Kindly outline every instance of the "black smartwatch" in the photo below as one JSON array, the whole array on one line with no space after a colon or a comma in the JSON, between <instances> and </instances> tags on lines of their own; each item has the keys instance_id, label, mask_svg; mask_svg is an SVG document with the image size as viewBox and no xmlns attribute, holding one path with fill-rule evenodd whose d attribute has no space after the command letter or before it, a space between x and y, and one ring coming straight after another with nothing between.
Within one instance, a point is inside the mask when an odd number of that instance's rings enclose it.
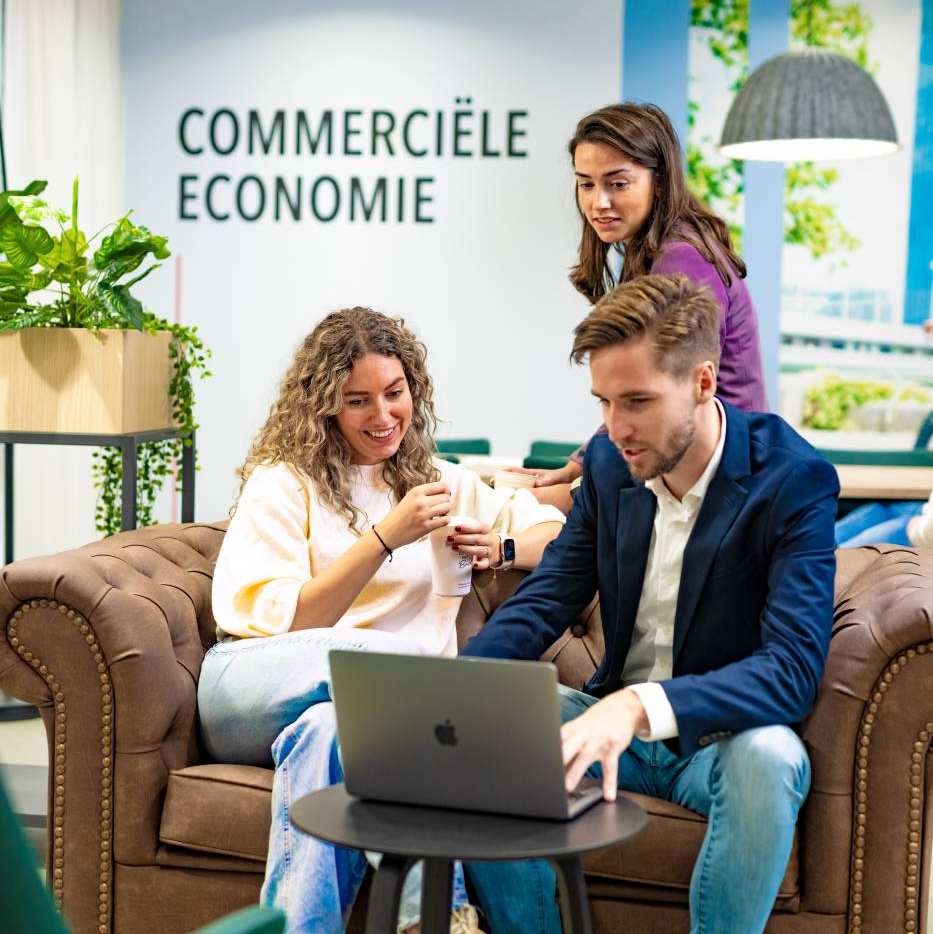
<instances>
[{"instance_id":1,"label":"black smartwatch","mask_svg":"<svg viewBox=\"0 0 933 934\"><path fill-rule=\"evenodd\" d=\"M502 562L494 567L494 570L504 570L513 566L515 559L515 543L513 538L501 538L501 544Z\"/></svg>"}]
</instances>

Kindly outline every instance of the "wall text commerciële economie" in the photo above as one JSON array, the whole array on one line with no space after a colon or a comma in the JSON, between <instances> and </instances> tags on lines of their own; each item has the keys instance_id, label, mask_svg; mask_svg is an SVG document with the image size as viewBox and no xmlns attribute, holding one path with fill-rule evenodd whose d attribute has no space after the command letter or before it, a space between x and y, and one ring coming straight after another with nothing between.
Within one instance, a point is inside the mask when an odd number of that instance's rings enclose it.
<instances>
[{"instance_id":1,"label":"wall text commerci\u00eble economie","mask_svg":"<svg viewBox=\"0 0 933 934\"><path fill-rule=\"evenodd\" d=\"M266 113L253 109L240 112L224 107L209 111L192 105L181 113L178 124L178 144L187 158L244 156L325 158L480 159L522 159L528 156L526 145L528 111L519 109L499 111L472 108L472 97L457 97L453 109L413 109L401 112L385 109L276 110ZM235 177L223 172L208 175L192 172L179 175L178 210L180 221L294 221L386 223L433 223L433 175L382 175L365 179L353 174L246 174Z\"/></svg>"}]
</instances>

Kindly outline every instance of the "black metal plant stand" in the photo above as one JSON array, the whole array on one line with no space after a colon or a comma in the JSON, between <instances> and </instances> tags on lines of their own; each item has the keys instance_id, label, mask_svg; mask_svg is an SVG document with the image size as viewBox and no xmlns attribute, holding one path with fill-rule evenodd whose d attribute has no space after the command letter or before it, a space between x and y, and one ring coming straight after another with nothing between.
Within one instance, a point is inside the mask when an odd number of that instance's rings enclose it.
<instances>
[{"instance_id":1,"label":"black metal plant stand","mask_svg":"<svg viewBox=\"0 0 933 934\"><path fill-rule=\"evenodd\" d=\"M116 434L87 434L44 432L0 431L0 441L4 446L4 564L14 561L14 446L18 444L43 444L89 446L112 446L121 448L122 459L121 530L126 531L136 528L137 520L136 504L137 492L137 452L139 444L182 437L190 440L190 444L183 445L182 464L182 500L181 517L183 522L194 522L196 448L194 432L187 434L178 429L171 428L159 430ZM0 721L30 718L37 715L36 709L0 693Z\"/></svg>"}]
</instances>

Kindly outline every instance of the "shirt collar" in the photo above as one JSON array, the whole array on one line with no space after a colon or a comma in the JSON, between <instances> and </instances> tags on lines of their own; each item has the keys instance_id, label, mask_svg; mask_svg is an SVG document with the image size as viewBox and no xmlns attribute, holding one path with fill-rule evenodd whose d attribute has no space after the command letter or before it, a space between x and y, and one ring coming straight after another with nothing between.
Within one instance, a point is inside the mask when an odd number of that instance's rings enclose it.
<instances>
[{"instance_id":1,"label":"shirt collar","mask_svg":"<svg viewBox=\"0 0 933 934\"><path fill-rule=\"evenodd\" d=\"M685 506L697 504L702 501L722 459L726 436L727 422L724 408L718 399L714 396L713 400L717 408L720 420L720 427L719 440L711 458L703 472L696 482L684 495L682 502ZM676 502L660 475L645 482L645 486L653 492L658 499L663 495Z\"/></svg>"}]
</instances>

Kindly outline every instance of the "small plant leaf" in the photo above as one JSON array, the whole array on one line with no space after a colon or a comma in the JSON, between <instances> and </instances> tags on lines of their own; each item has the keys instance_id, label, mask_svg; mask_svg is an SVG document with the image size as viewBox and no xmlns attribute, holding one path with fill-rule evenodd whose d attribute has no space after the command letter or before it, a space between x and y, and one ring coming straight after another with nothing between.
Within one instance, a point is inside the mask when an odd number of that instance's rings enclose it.
<instances>
[{"instance_id":1,"label":"small plant leaf","mask_svg":"<svg viewBox=\"0 0 933 934\"><path fill-rule=\"evenodd\" d=\"M9 263L0 263L0 289L17 288L27 289L31 276L31 272L16 267Z\"/></svg>"},{"instance_id":2,"label":"small plant leaf","mask_svg":"<svg viewBox=\"0 0 933 934\"><path fill-rule=\"evenodd\" d=\"M6 294L0 291L0 332L7 331L15 331L48 323L55 318L54 309L49 306L42 306L35 308L28 308L24 310L22 301L7 301Z\"/></svg>"},{"instance_id":3,"label":"small plant leaf","mask_svg":"<svg viewBox=\"0 0 933 934\"><path fill-rule=\"evenodd\" d=\"M48 221L54 221L60 224L65 224L68 220L68 216L65 212L50 207L47 202L34 195L15 195L9 194L8 202L22 222L40 225Z\"/></svg>"},{"instance_id":4,"label":"small plant leaf","mask_svg":"<svg viewBox=\"0 0 933 934\"><path fill-rule=\"evenodd\" d=\"M51 250L39 257L40 264L52 272L52 277L57 281L65 282L78 273L84 273L87 266L87 259L85 255L88 248L88 242L83 232L79 230L75 231L69 229L64 231L60 237L53 239L54 245Z\"/></svg>"},{"instance_id":5,"label":"small plant leaf","mask_svg":"<svg viewBox=\"0 0 933 934\"><path fill-rule=\"evenodd\" d=\"M99 287L99 292L106 306L120 317L125 323L126 327L135 329L142 330L144 319L144 310L140 302L131 295L125 286L102 282Z\"/></svg>"},{"instance_id":6,"label":"small plant leaf","mask_svg":"<svg viewBox=\"0 0 933 934\"><path fill-rule=\"evenodd\" d=\"M53 248L54 244L53 238L41 227L24 225L17 219L17 224L9 223L0 229L0 249L6 256L12 266L28 271L37 262L39 255L47 253Z\"/></svg>"},{"instance_id":7,"label":"small plant leaf","mask_svg":"<svg viewBox=\"0 0 933 934\"><path fill-rule=\"evenodd\" d=\"M12 190L0 192L0 229L11 221L18 221L19 219L13 207L9 202L10 197L22 197L38 195L48 186L46 180L34 180L22 190Z\"/></svg>"},{"instance_id":8,"label":"small plant leaf","mask_svg":"<svg viewBox=\"0 0 933 934\"><path fill-rule=\"evenodd\" d=\"M124 275L136 269L150 253L155 259L164 259L171 255L167 247L167 238L153 235L147 228L132 224L126 216L118 221L112 233L102 241L100 248L95 253L93 259L95 267L102 271L102 278L113 283Z\"/></svg>"}]
</instances>

